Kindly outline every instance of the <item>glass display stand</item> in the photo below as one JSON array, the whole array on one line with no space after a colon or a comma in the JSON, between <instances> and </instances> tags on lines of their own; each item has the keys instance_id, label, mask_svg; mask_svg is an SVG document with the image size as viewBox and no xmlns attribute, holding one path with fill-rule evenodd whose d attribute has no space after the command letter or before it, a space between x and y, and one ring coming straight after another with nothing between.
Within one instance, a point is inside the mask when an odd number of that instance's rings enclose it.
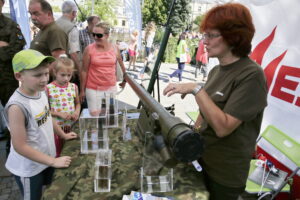
<instances>
[{"instance_id":1,"label":"glass display stand","mask_svg":"<svg viewBox=\"0 0 300 200\"><path fill-rule=\"evenodd\" d=\"M111 182L112 171L111 167L111 163L112 151L109 149L100 149L102 150L98 150L97 153L95 163L95 168L94 187L94 191L97 192L110 192Z\"/></svg>"},{"instance_id":2,"label":"glass display stand","mask_svg":"<svg viewBox=\"0 0 300 200\"><path fill-rule=\"evenodd\" d=\"M81 148L81 153L84 154L92 153L96 153L98 149L108 149L109 147L109 143L108 132L107 128L105 128L107 122L107 118L106 115L98 116L92 116L90 115L88 110L87 109L83 109L79 121L80 136Z\"/></svg>"},{"instance_id":3,"label":"glass display stand","mask_svg":"<svg viewBox=\"0 0 300 200\"><path fill-rule=\"evenodd\" d=\"M146 132L143 143L144 143L142 161L142 166L140 170L140 182L141 192L144 193L169 192L173 190L173 168L168 168L164 166L162 157L155 147L154 140L155 136L150 132Z\"/></svg>"},{"instance_id":4,"label":"glass display stand","mask_svg":"<svg viewBox=\"0 0 300 200\"><path fill-rule=\"evenodd\" d=\"M96 106L97 108L96 113L99 113L99 116L106 114L107 120L107 122L105 126L107 128L113 128L118 127L118 113L119 115L118 108L118 101L116 100L116 96L117 96L115 92L111 91L101 92L103 91L97 91L96 98L97 105Z\"/></svg>"}]
</instances>

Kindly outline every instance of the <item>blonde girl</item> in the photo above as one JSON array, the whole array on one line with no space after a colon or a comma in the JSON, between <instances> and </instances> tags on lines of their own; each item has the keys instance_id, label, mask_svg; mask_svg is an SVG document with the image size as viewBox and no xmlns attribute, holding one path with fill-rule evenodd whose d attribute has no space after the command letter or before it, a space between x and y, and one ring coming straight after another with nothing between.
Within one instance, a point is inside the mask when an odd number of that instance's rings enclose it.
<instances>
[{"instance_id":1,"label":"blonde girl","mask_svg":"<svg viewBox=\"0 0 300 200\"><path fill-rule=\"evenodd\" d=\"M73 61L65 55L63 55L58 58L53 70L54 77L55 77L54 81L47 85L46 90L49 101L52 116L56 119L57 123L61 126L65 133L71 132L71 127L76 120L78 120L80 112L80 103L78 89L77 85L75 83L71 83L70 81L75 70ZM55 135L55 140L57 152L57 157L60 153L62 148L63 143L62 139Z\"/></svg>"}]
</instances>

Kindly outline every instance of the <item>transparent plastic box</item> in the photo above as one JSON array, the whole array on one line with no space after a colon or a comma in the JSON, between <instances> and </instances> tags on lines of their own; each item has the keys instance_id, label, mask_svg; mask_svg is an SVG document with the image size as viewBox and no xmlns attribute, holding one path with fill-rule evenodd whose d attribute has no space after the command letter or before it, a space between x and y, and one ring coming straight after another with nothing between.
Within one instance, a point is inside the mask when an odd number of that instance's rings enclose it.
<instances>
[{"instance_id":1,"label":"transparent plastic box","mask_svg":"<svg viewBox=\"0 0 300 200\"><path fill-rule=\"evenodd\" d=\"M97 192L110 192L111 182L112 171L111 167L111 163L112 151L109 149L103 150L105 149L100 149L102 150L98 150L97 153L95 163L95 168L94 187L94 191Z\"/></svg>"},{"instance_id":2,"label":"transparent plastic box","mask_svg":"<svg viewBox=\"0 0 300 200\"><path fill-rule=\"evenodd\" d=\"M140 171L140 176L141 192L144 193L163 192L169 192L173 190L173 169L171 168L164 171L158 175L149 175L145 174L144 168L142 167Z\"/></svg>"},{"instance_id":3,"label":"transparent plastic box","mask_svg":"<svg viewBox=\"0 0 300 200\"><path fill-rule=\"evenodd\" d=\"M149 132L144 132L143 147L142 166L140 169L140 185L142 193L147 193L168 192L173 191L173 168L169 168L165 166L165 162L169 162L169 159L165 160L155 146L157 146L157 143L155 143L155 137L157 137L153 133Z\"/></svg>"},{"instance_id":4,"label":"transparent plastic box","mask_svg":"<svg viewBox=\"0 0 300 200\"><path fill-rule=\"evenodd\" d=\"M90 116L89 112L87 109L83 109L79 121L80 136L81 146L81 153L85 154L90 153L95 153L99 149L108 149L109 147L109 142L108 131L106 127L107 120L106 115L102 116Z\"/></svg>"},{"instance_id":5,"label":"transparent plastic box","mask_svg":"<svg viewBox=\"0 0 300 200\"><path fill-rule=\"evenodd\" d=\"M94 105L91 106L94 108L88 108L89 115L91 116L102 117L106 116L106 122L107 122L104 127L111 128L118 127L118 113L119 115L118 106L118 102L116 99L116 93L113 86L113 89L108 89L108 91L106 91L96 90L95 100L93 101Z\"/></svg>"},{"instance_id":6,"label":"transparent plastic box","mask_svg":"<svg viewBox=\"0 0 300 200\"><path fill-rule=\"evenodd\" d=\"M81 141L81 152L82 154L95 153L100 149L107 149L109 148L109 144L108 131L106 128L102 129L98 129L94 128L96 129L90 129L83 131L83 132L80 139Z\"/></svg>"},{"instance_id":7,"label":"transparent plastic box","mask_svg":"<svg viewBox=\"0 0 300 200\"><path fill-rule=\"evenodd\" d=\"M119 115L118 108L118 101L116 99L116 94L114 93L105 93L106 104L107 114L107 127L109 128L118 127L118 113Z\"/></svg>"}]
</instances>

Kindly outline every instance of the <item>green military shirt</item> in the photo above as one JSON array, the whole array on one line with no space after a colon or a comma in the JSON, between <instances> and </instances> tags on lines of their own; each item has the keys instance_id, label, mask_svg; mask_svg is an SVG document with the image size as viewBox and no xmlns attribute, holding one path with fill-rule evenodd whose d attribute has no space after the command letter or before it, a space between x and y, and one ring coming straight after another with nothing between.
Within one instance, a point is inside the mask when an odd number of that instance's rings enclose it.
<instances>
[{"instance_id":1,"label":"green military shirt","mask_svg":"<svg viewBox=\"0 0 300 200\"><path fill-rule=\"evenodd\" d=\"M14 21L7 17L6 17L2 14L0 14L0 41L3 41L8 43L9 45L4 47L0 47L0 76L1 76L0 80L3 78L10 78L8 77L14 78L13 73L12 66L11 62L14 55L21 50L22 50L26 42L23 36L19 26ZM10 72L9 77L4 76L4 71L5 73Z\"/></svg>"},{"instance_id":2,"label":"green military shirt","mask_svg":"<svg viewBox=\"0 0 300 200\"><path fill-rule=\"evenodd\" d=\"M15 54L21 50L22 50L26 42L23 36L19 26L14 21L0 13L0 41L8 42L8 46L0 47L0 86L1 84L0 91L0 98L3 104L5 104L14 91L18 87L18 83L14 76L12 65L12 59Z\"/></svg>"},{"instance_id":3,"label":"green military shirt","mask_svg":"<svg viewBox=\"0 0 300 200\"><path fill-rule=\"evenodd\" d=\"M51 55L51 52L58 49L62 49L66 51L67 53L68 45L68 37L64 31L59 28L55 22L53 22L50 24L42 30L40 30L34 39L31 43L30 48L38 51L44 54L45 55Z\"/></svg>"},{"instance_id":4,"label":"green military shirt","mask_svg":"<svg viewBox=\"0 0 300 200\"><path fill-rule=\"evenodd\" d=\"M264 109L267 104L267 92L266 83L263 71L261 67L247 57L225 66L217 66L211 70L206 84L204 88L210 97L217 106L226 113L242 121L241 125L236 128L231 134L222 138L218 137L210 125L204 121L200 131L204 137L205 141L205 150L202 158L203 166L211 178L218 183L230 187L241 187L245 186L252 154L254 152L256 140L260 132L260 128Z\"/></svg>"}]
</instances>

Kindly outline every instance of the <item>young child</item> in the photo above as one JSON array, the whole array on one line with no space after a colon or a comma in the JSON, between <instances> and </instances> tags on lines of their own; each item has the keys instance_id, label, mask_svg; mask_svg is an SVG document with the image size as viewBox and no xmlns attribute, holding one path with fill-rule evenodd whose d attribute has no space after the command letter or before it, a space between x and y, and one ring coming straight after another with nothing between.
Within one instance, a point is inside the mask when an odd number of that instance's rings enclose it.
<instances>
[{"instance_id":1,"label":"young child","mask_svg":"<svg viewBox=\"0 0 300 200\"><path fill-rule=\"evenodd\" d=\"M6 167L15 177L18 185L25 199L40 199L42 194L42 186L51 183L52 175L55 168L65 168L69 166L71 162L71 157L66 156L55 158L55 147L53 133L54 132L67 140L76 138L77 134L73 132L66 135L53 119L51 116L47 97L44 91L49 79L49 64L55 60L53 57L45 56L37 51L28 49L21 51L15 55L12 61L14 74L16 79L21 82L21 86L16 90L9 100L5 107L5 116L11 135L11 149L6 163Z\"/></svg>"},{"instance_id":2,"label":"young child","mask_svg":"<svg viewBox=\"0 0 300 200\"><path fill-rule=\"evenodd\" d=\"M50 106L51 111L51 115L55 118L59 126L63 129L65 133L69 133L71 131L71 127L76 120L78 120L80 112L80 105L78 89L77 85L74 83L70 83L71 78L75 68L74 66L74 62L65 55L61 55L57 60L56 64L53 69L54 81L47 85L46 90ZM63 145L63 139L56 135L55 134L56 155L59 156L61 152Z\"/></svg>"}]
</instances>

